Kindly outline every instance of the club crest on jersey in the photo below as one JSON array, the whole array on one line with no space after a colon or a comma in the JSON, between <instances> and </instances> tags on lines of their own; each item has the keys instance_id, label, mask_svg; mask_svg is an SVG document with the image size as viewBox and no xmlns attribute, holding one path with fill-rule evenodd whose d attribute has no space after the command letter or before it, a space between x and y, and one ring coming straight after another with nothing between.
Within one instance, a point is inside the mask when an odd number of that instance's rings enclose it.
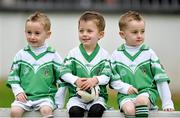
<instances>
[{"instance_id":1,"label":"club crest on jersey","mask_svg":"<svg viewBox=\"0 0 180 118\"><path fill-rule=\"evenodd\" d=\"M47 67L44 72L44 74L46 77L49 76L49 71Z\"/></svg>"},{"instance_id":2,"label":"club crest on jersey","mask_svg":"<svg viewBox=\"0 0 180 118\"><path fill-rule=\"evenodd\" d=\"M146 69L142 67L141 70L143 73L144 74L146 74Z\"/></svg>"},{"instance_id":3,"label":"club crest on jersey","mask_svg":"<svg viewBox=\"0 0 180 118\"><path fill-rule=\"evenodd\" d=\"M23 71L24 76L25 75L29 73L29 68L24 68Z\"/></svg>"},{"instance_id":4,"label":"club crest on jersey","mask_svg":"<svg viewBox=\"0 0 180 118\"><path fill-rule=\"evenodd\" d=\"M126 70L122 69L120 72L121 77L122 76L125 76L127 74Z\"/></svg>"},{"instance_id":5,"label":"club crest on jersey","mask_svg":"<svg viewBox=\"0 0 180 118\"><path fill-rule=\"evenodd\" d=\"M96 69L96 74L99 75L101 71L101 69L99 68Z\"/></svg>"}]
</instances>

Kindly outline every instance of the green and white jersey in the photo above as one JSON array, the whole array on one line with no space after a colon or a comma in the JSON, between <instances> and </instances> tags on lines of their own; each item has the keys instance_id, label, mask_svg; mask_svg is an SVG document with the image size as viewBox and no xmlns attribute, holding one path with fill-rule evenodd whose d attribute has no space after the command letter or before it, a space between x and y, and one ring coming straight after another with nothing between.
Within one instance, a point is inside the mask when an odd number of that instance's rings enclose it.
<instances>
[{"instance_id":1,"label":"green and white jersey","mask_svg":"<svg viewBox=\"0 0 180 118\"><path fill-rule=\"evenodd\" d=\"M80 44L80 46L75 48L71 50L66 58L65 58L63 66L61 69L61 78L64 80L62 76L66 74L70 74L74 76L70 76L68 80L67 79L64 81L67 81L70 83L68 88L69 88L70 97L72 97L76 95L76 86L72 84L74 83L69 82L75 78L91 78L96 76L105 75L105 73L108 72L110 64L109 59L109 55L107 51L106 51L97 44L97 45L94 51L89 55L87 53L84 48L82 44ZM100 91L100 96L104 97L106 101L108 97L106 87L110 79L109 77L105 76L104 77L103 79L104 81L109 80L105 83L107 84L100 85L99 83ZM71 80L69 80L70 78Z\"/></svg>"},{"instance_id":2,"label":"green and white jersey","mask_svg":"<svg viewBox=\"0 0 180 118\"><path fill-rule=\"evenodd\" d=\"M53 48L46 46L44 51L43 52L36 55L29 46L25 47L25 48L20 50L16 55L13 62L11 70L8 77L8 81L7 85L10 86L14 84L16 84L20 85L26 94L28 98L28 100L36 100L42 98L49 97L53 99L51 100L54 100L54 96L57 90L56 82L60 77L60 68L62 61L61 57L59 55Z\"/></svg>"},{"instance_id":3,"label":"green and white jersey","mask_svg":"<svg viewBox=\"0 0 180 118\"><path fill-rule=\"evenodd\" d=\"M170 82L169 81L169 79L159 60L157 56L154 51L147 46L143 44L137 51L136 53L132 55L133 54L128 53L127 48L126 50L125 44L122 44L118 49L113 52L112 57L112 67L114 72L116 72L115 76L114 77L111 81L115 81L119 79L120 79L124 82L134 86L136 88L137 88L139 93L137 94L140 94L144 92L148 92L151 100L152 104L155 104L156 100L157 100L158 94L156 83L166 81ZM121 101L127 97L134 97L138 95L133 94L132 95L118 94L118 95L118 102L119 100Z\"/></svg>"}]
</instances>

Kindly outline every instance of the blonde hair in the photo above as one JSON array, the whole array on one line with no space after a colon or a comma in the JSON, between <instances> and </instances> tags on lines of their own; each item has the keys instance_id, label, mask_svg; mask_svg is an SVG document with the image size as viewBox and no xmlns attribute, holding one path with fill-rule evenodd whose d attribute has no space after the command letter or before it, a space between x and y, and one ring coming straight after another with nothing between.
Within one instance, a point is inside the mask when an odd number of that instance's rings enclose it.
<instances>
[{"instance_id":1,"label":"blonde hair","mask_svg":"<svg viewBox=\"0 0 180 118\"><path fill-rule=\"evenodd\" d=\"M87 11L85 12L81 15L81 16L79 20L79 25L80 23L80 21L94 21L96 25L97 26L99 31L104 31L105 27L105 21L103 16L99 13L95 11Z\"/></svg>"},{"instance_id":2,"label":"blonde hair","mask_svg":"<svg viewBox=\"0 0 180 118\"><path fill-rule=\"evenodd\" d=\"M38 11L28 17L26 21L26 23L30 21L34 22L38 21L39 22L43 24L41 25L43 25L45 30L48 31L50 31L51 25L50 19L43 13Z\"/></svg>"},{"instance_id":3,"label":"blonde hair","mask_svg":"<svg viewBox=\"0 0 180 118\"><path fill-rule=\"evenodd\" d=\"M137 21L142 21L143 20L144 22L144 18L140 15L141 14L135 11L129 11L125 13L126 14L121 15L119 22L119 27L120 31L122 31L127 27L128 23L129 22L134 20Z\"/></svg>"}]
</instances>

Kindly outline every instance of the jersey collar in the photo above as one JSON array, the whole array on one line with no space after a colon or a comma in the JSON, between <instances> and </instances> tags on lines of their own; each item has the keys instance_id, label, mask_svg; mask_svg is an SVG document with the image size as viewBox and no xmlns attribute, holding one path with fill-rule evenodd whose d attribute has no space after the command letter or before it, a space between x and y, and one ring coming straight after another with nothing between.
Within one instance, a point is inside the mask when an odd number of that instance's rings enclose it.
<instances>
[{"instance_id":1,"label":"jersey collar","mask_svg":"<svg viewBox=\"0 0 180 118\"><path fill-rule=\"evenodd\" d=\"M54 53L55 51L55 49L49 46L46 51L38 55L37 55L34 53L29 45L27 45L24 49L24 51L26 51L37 60L44 56L45 54L50 53Z\"/></svg>"},{"instance_id":2,"label":"jersey collar","mask_svg":"<svg viewBox=\"0 0 180 118\"><path fill-rule=\"evenodd\" d=\"M82 44L81 43L79 47L82 54L85 59L89 62L91 62L95 57L99 51L100 48L98 44L97 43L96 47L93 52L89 55L87 53Z\"/></svg>"},{"instance_id":3,"label":"jersey collar","mask_svg":"<svg viewBox=\"0 0 180 118\"><path fill-rule=\"evenodd\" d=\"M133 56L128 53L125 48L125 44L123 44L116 50L120 51L124 51L122 52L132 61L134 61L141 53L141 52L149 49L149 46L145 45L146 44L142 44L142 45L137 53L134 55Z\"/></svg>"}]
</instances>

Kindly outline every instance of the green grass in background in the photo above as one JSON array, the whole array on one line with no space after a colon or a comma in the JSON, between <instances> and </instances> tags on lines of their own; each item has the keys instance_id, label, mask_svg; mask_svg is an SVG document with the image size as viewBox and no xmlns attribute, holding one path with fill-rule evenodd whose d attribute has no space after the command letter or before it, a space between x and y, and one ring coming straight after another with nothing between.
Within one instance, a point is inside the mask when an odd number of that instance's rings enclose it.
<instances>
[{"instance_id":1,"label":"green grass in background","mask_svg":"<svg viewBox=\"0 0 180 118\"><path fill-rule=\"evenodd\" d=\"M12 93L11 89L6 86L6 81L5 80L1 80L0 78L0 97L1 95L0 100L0 107L10 107L10 105L13 101L14 97Z\"/></svg>"},{"instance_id":2,"label":"green grass in background","mask_svg":"<svg viewBox=\"0 0 180 118\"><path fill-rule=\"evenodd\" d=\"M1 95L0 100L0 108L3 108L10 107L10 106L14 99L14 97L12 93L11 89L6 86L6 82L5 80L1 80L0 78L0 97ZM118 109L117 99L116 96L116 92L113 90L108 90L109 92L108 91L109 96L108 105L109 106L115 109ZM176 111L180 111L180 94L178 93L179 94L172 93L172 96L174 103ZM158 105L161 111L161 102L159 98L157 105L158 103ZM67 98L66 101L67 103Z\"/></svg>"}]
</instances>

